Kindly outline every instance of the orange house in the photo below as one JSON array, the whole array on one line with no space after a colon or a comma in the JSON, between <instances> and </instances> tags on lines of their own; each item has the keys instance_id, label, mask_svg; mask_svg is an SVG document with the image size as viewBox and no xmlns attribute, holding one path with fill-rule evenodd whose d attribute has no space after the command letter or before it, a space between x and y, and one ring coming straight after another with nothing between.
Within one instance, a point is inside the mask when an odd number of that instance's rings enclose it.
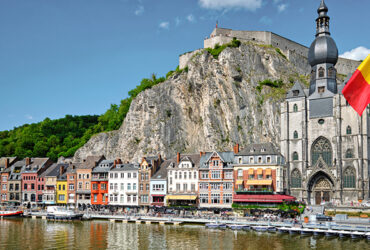
<instances>
[{"instance_id":1,"label":"orange house","mask_svg":"<svg viewBox=\"0 0 370 250\"><path fill-rule=\"evenodd\" d=\"M91 204L94 205L108 205L108 173L111 168L116 164L116 161L110 160L102 160L99 165L92 170L91 191Z\"/></svg>"}]
</instances>

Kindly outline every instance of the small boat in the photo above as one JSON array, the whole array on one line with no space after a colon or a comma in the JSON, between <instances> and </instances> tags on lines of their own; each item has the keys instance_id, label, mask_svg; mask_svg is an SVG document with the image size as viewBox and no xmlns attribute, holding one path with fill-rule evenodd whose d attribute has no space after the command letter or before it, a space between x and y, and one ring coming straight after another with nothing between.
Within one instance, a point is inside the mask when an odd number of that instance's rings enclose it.
<instances>
[{"instance_id":1,"label":"small boat","mask_svg":"<svg viewBox=\"0 0 370 250\"><path fill-rule=\"evenodd\" d=\"M47 214L46 219L51 220L81 220L83 216L83 214L81 213L75 213L75 212L71 210L67 210L66 208L53 206L54 207L48 207L47 210Z\"/></svg>"},{"instance_id":2,"label":"small boat","mask_svg":"<svg viewBox=\"0 0 370 250\"><path fill-rule=\"evenodd\" d=\"M340 238L351 237L351 232L350 231L346 231L342 230L343 231L339 231L338 234Z\"/></svg>"},{"instance_id":3,"label":"small boat","mask_svg":"<svg viewBox=\"0 0 370 250\"><path fill-rule=\"evenodd\" d=\"M10 218L19 217L23 216L23 211L0 211L0 217L6 218Z\"/></svg>"},{"instance_id":4,"label":"small boat","mask_svg":"<svg viewBox=\"0 0 370 250\"><path fill-rule=\"evenodd\" d=\"M370 240L370 232L366 233L366 236L367 240Z\"/></svg>"},{"instance_id":5,"label":"small boat","mask_svg":"<svg viewBox=\"0 0 370 250\"><path fill-rule=\"evenodd\" d=\"M302 228L290 228L289 231L290 234L296 234L300 233L301 229Z\"/></svg>"},{"instance_id":6,"label":"small boat","mask_svg":"<svg viewBox=\"0 0 370 250\"><path fill-rule=\"evenodd\" d=\"M265 232L269 230L271 228L275 228L271 226L253 226L252 229L259 232Z\"/></svg>"},{"instance_id":7,"label":"small boat","mask_svg":"<svg viewBox=\"0 0 370 250\"><path fill-rule=\"evenodd\" d=\"M228 224L227 227L233 230L248 230L251 228L247 225L237 224Z\"/></svg>"},{"instance_id":8,"label":"small boat","mask_svg":"<svg viewBox=\"0 0 370 250\"><path fill-rule=\"evenodd\" d=\"M338 233L338 231L332 230L328 229L330 230L326 230L325 232L325 236L328 237L333 237L337 235Z\"/></svg>"},{"instance_id":9,"label":"small boat","mask_svg":"<svg viewBox=\"0 0 370 250\"><path fill-rule=\"evenodd\" d=\"M272 226L268 228L267 231L270 232L276 232L277 230L277 228Z\"/></svg>"},{"instance_id":10,"label":"small boat","mask_svg":"<svg viewBox=\"0 0 370 250\"><path fill-rule=\"evenodd\" d=\"M227 227L227 226L226 224L214 223L209 223L204 225L208 228L218 228L223 229Z\"/></svg>"},{"instance_id":11,"label":"small boat","mask_svg":"<svg viewBox=\"0 0 370 250\"><path fill-rule=\"evenodd\" d=\"M325 234L325 230L319 229L316 229L312 230L312 231L314 235L315 236L324 235Z\"/></svg>"},{"instance_id":12,"label":"small boat","mask_svg":"<svg viewBox=\"0 0 370 250\"><path fill-rule=\"evenodd\" d=\"M353 231L355 232L351 232L351 238L354 239L362 238L364 235L365 237L365 233L363 232Z\"/></svg>"},{"instance_id":13,"label":"small boat","mask_svg":"<svg viewBox=\"0 0 370 250\"><path fill-rule=\"evenodd\" d=\"M279 233L289 233L289 228L285 227L278 227L277 229Z\"/></svg>"}]
</instances>

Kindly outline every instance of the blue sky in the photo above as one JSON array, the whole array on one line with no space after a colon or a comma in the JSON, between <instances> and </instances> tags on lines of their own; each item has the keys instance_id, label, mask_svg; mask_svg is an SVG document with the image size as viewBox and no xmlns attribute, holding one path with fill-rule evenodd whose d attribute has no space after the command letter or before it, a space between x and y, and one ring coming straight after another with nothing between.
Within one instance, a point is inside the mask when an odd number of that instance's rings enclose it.
<instances>
[{"instance_id":1,"label":"blue sky","mask_svg":"<svg viewBox=\"0 0 370 250\"><path fill-rule=\"evenodd\" d=\"M316 11L321 0L0 0L0 84L1 88L0 109L0 130L6 130L23 124L41 121L46 118L59 118L69 114L76 115L101 114L113 103L118 103L127 96L127 92L140 83L141 79L155 73L160 76L177 67L179 54L203 47L203 39L211 33L218 19L219 27L246 30L266 30L271 31L307 46L314 40ZM366 32L370 5L369 0L326 0L331 18L331 32L337 44L340 54L347 52L346 56L360 59L370 52L370 32Z\"/></svg>"}]
</instances>

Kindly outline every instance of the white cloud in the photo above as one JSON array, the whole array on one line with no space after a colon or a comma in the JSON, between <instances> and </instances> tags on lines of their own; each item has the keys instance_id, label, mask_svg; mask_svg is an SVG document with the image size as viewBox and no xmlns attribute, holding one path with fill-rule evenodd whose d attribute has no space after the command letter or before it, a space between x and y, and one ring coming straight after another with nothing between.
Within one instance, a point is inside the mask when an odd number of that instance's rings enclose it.
<instances>
[{"instance_id":1,"label":"white cloud","mask_svg":"<svg viewBox=\"0 0 370 250\"><path fill-rule=\"evenodd\" d=\"M345 58L346 58L354 60L364 60L370 53L370 49L368 49L362 46L358 47L349 51L345 52L344 53L339 56Z\"/></svg>"},{"instance_id":2,"label":"white cloud","mask_svg":"<svg viewBox=\"0 0 370 250\"><path fill-rule=\"evenodd\" d=\"M169 29L169 27L170 23L166 21L165 22L161 22L159 25L160 28L165 29Z\"/></svg>"},{"instance_id":3,"label":"white cloud","mask_svg":"<svg viewBox=\"0 0 370 250\"><path fill-rule=\"evenodd\" d=\"M185 18L190 22L195 22L195 17L191 14L190 14Z\"/></svg>"},{"instance_id":4,"label":"white cloud","mask_svg":"<svg viewBox=\"0 0 370 250\"><path fill-rule=\"evenodd\" d=\"M143 14L144 12L144 8L141 4L140 7L139 5L136 11L135 9L135 15L137 15L138 16Z\"/></svg>"},{"instance_id":5,"label":"white cloud","mask_svg":"<svg viewBox=\"0 0 370 250\"><path fill-rule=\"evenodd\" d=\"M31 120L33 120L33 116L32 116L28 114L24 116L26 117L24 118Z\"/></svg>"},{"instance_id":6,"label":"white cloud","mask_svg":"<svg viewBox=\"0 0 370 250\"><path fill-rule=\"evenodd\" d=\"M262 16L259 21L261 23L267 25L271 25L272 23L272 19L266 16Z\"/></svg>"},{"instance_id":7,"label":"white cloud","mask_svg":"<svg viewBox=\"0 0 370 250\"><path fill-rule=\"evenodd\" d=\"M253 11L261 7L262 5L262 0L198 0L199 3L201 7L208 9L214 9L218 10L222 9L241 8L243 8L247 10L251 10Z\"/></svg>"},{"instance_id":8,"label":"white cloud","mask_svg":"<svg viewBox=\"0 0 370 250\"><path fill-rule=\"evenodd\" d=\"M286 9L288 6L288 4L281 4L277 6L278 10L279 13L283 12L285 9L286 11Z\"/></svg>"}]
</instances>

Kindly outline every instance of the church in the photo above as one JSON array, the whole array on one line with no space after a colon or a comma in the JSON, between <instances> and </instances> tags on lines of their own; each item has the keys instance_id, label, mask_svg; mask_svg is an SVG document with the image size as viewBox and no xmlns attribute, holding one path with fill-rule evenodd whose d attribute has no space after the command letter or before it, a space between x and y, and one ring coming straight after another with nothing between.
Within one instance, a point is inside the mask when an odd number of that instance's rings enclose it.
<instances>
[{"instance_id":1,"label":"church","mask_svg":"<svg viewBox=\"0 0 370 250\"><path fill-rule=\"evenodd\" d=\"M309 89L304 89L298 81L288 92L285 100L281 105L281 153L285 156L287 165L288 190L290 194L312 205L319 204L323 202L332 202L336 204L348 204L369 199L370 193L369 175L370 177L369 159L370 111L368 106L361 117L349 106L341 92L345 84L338 85L336 79L337 71L335 67L338 60L338 50L335 42L330 35L328 9L324 1L322 0L318 10L318 17L316 21L316 37L309 49L308 60L311 67L311 77Z\"/></svg>"}]
</instances>

